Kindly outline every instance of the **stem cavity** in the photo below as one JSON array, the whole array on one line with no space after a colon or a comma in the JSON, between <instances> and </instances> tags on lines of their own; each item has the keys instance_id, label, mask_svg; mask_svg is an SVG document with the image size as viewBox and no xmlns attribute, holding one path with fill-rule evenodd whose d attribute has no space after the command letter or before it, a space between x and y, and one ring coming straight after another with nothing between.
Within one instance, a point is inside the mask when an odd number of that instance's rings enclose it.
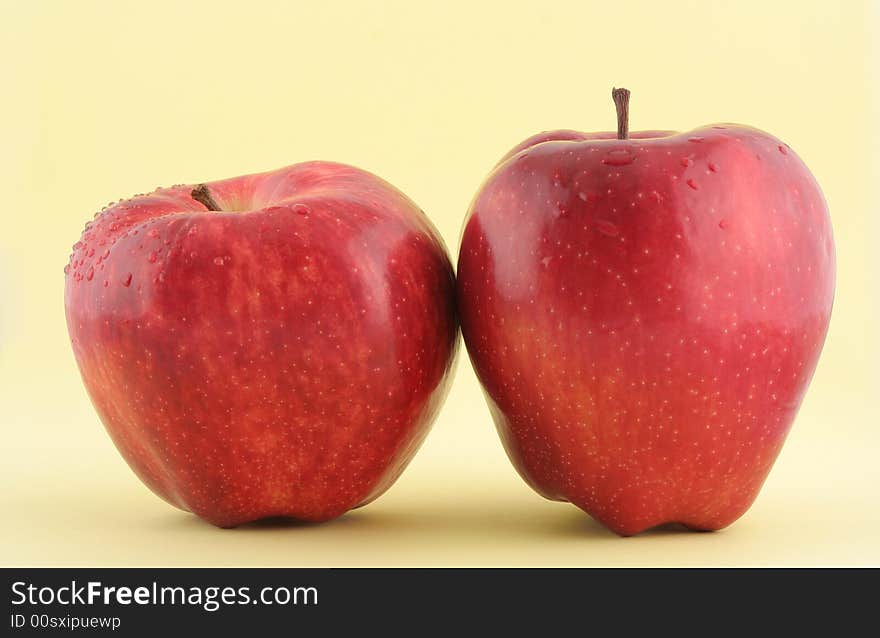
<instances>
[{"instance_id":1,"label":"stem cavity","mask_svg":"<svg viewBox=\"0 0 880 638\"><path fill-rule=\"evenodd\" d=\"M221 209L214 199L209 190L205 184L200 184L191 191L191 197L206 207L210 211L220 211Z\"/></svg>"}]
</instances>

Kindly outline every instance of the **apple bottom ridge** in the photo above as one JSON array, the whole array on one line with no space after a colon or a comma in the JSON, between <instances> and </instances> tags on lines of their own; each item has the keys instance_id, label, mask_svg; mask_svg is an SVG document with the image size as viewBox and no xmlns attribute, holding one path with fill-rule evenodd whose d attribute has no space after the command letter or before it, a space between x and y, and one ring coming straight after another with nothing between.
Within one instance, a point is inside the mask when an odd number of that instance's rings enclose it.
<instances>
[{"instance_id":1,"label":"apple bottom ridge","mask_svg":"<svg viewBox=\"0 0 880 638\"><path fill-rule=\"evenodd\" d=\"M728 510L725 516L700 517L695 515L662 515L647 517L637 513L626 515L626 500L622 501L618 512L612 515L603 513L602 509L590 502L579 499L551 496L536 488L531 480L520 471L522 478L537 492L549 500L573 505L585 513L601 525L620 537L632 537L653 530L662 529L670 531L709 532L719 531L730 526L746 512L756 498L757 492L746 502L732 510ZM638 512L642 505L640 501L634 499L630 501L632 510Z\"/></svg>"},{"instance_id":2,"label":"apple bottom ridge","mask_svg":"<svg viewBox=\"0 0 880 638\"><path fill-rule=\"evenodd\" d=\"M680 496L664 488L691 477L684 476L647 479L622 470L610 472L605 480L597 480L589 472L582 483L573 482L569 476L558 483L547 475L544 469L527 464L509 437L503 437L509 458L522 479L536 492L549 500L574 505L601 525L619 536L628 537L659 528L670 531L713 532L729 527L746 513L756 499L771 467L759 467L755 477L748 479L734 477L724 484L710 490L694 488L693 497L682 500ZM751 467L747 465L740 469L748 471Z\"/></svg>"},{"instance_id":3,"label":"apple bottom ridge","mask_svg":"<svg viewBox=\"0 0 880 638\"><path fill-rule=\"evenodd\" d=\"M735 516L723 522L714 522L702 521L686 517L666 517L645 522L641 522L629 524L616 522L591 512L589 507L571 503L586 513L604 527L621 537L632 537L643 533L661 529L671 531L693 532L702 533L719 531L729 526L742 516L748 506Z\"/></svg>"},{"instance_id":4,"label":"apple bottom ridge","mask_svg":"<svg viewBox=\"0 0 880 638\"><path fill-rule=\"evenodd\" d=\"M350 511L364 507L380 497L395 481L384 481L373 490L370 495L354 505L346 503L314 509L310 511L292 504L260 509L231 511L218 511L216 504L200 507L187 505L181 500L156 488L149 479L140 475L136 468L132 468L145 485L158 497L181 512L191 515L215 527L222 529L233 529L247 525L270 526L299 526L318 525L338 519Z\"/></svg>"}]
</instances>

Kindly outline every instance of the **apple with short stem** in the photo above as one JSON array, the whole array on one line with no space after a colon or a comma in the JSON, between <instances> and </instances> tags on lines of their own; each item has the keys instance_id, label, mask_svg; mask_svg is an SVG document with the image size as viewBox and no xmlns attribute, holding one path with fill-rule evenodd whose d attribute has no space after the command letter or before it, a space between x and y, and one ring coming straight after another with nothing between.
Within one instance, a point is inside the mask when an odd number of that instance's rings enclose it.
<instances>
[{"instance_id":1,"label":"apple with short stem","mask_svg":"<svg viewBox=\"0 0 880 638\"><path fill-rule=\"evenodd\" d=\"M111 205L88 224L66 267L65 308L75 358L92 402L119 451L143 482L165 500L224 528L272 516L323 522L376 498L395 481L422 442L448 389L457 341L453 271L442 241L422 211L398 190L370 173L337 163L309 162L270 172L201 185L166 188Z\"/></svg>"},{"instance_id":2,"label":"apple with short stem","mask_svg":"<svg viewBox=\"0 0 880 638\"><path fill-rule=\"evenodd\" d=\"M506 451L523 478L546 498L573 502L619 535L630 535L667 522L678 522L696 530L718 530L738 519L753 502L779 452L816 367L830 318L835 282L835 253L827 205L816 181L800 158L784 142L751 127L728 124L701 127L687 133L664 131L628 132L628 90L612 91L618 111L618 133L545 132L528 139L505 156L478 191L465 221L458 265L458 302L463 335Z\"/></svg>"}]
</instances>

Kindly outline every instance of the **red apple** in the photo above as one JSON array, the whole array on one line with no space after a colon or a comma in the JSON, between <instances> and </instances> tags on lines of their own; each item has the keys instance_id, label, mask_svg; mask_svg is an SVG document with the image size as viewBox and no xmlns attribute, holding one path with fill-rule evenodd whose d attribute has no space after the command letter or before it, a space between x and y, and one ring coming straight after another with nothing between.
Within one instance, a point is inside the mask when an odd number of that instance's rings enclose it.
<instances>
[{"instance_id":1,"label":"red apple","mask_svg":"<svg viewBox=\"0 0 880 638\"><path fill-rule=\"evenodd\" d=\"M507 453L526 482L547 498L572 502L621 535L630 535L663 523L678 522L697 530L718 530L738 519L753 502L782 446L816 366L829 321L834 290L835 256L828 210L817 182L790 147L767 133L741 125L710 125L685 133L654 131L627 134L625 92L614 93L620 110L619 134L552 131L527 139L504 158L478 192L465 222L458 266L458 296L463 335Z\"/></svg>"},{"instance_id":2,"label":"red apple","mask_svg":"<svg viewBox=\"0 0 880 638\"><path fill-rule=\"evenodd\" d=\"M121 202L104 210L86 228L66 269L65 307L75 356L92 402L121 454L144 483L165 500L222 528L277 515L314 522L330 519L376 498L394 482L420 445L446 394L456 347L453 271L441 239L422 211L403 194L371 173L340 164L313 161L275 171L194 186L175 186Z\"/></svg>"}]
</instances>

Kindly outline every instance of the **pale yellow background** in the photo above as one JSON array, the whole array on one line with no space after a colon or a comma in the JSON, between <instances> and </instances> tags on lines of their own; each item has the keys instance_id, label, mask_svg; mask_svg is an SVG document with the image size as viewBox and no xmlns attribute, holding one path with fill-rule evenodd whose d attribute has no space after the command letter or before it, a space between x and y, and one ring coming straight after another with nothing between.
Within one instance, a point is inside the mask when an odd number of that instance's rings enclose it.
<instances>
[{"instance_id":1,"label":"pale yellow background","mask_svg":"<svg viewBox=\"0 0 880 638\"><path fill-rule=\"evenodd\" d=\"M880 432L878 428L878 206L878 93L877 6L855 2L443 2L43 2L0 2L0 460L0 564L252 565L880 565ZM467 358L462 357L451 395L422 451L393 489L376 503L323 526L255 526L220 531L159 501L140 484L111 445L83 390L67 339L62 303L63 267L84 223L106 202L164 185L222 178L312 159L345 161L375 172L405 191L430 214L455 256L462 218L477 187L497 158L526 136L547 128L611 129L614 121L609 91L614 84L633 89L631 128L689 128L716 121L739 121L774 132L802 155L825 190L836 233L839 279L831 331L816 376L786 447L755 506L735 526L714 535L661 531L626 540L614 537L572 506L547 502L530 491L515 474L502 451Z\"/></svg>"}]
</instances>

